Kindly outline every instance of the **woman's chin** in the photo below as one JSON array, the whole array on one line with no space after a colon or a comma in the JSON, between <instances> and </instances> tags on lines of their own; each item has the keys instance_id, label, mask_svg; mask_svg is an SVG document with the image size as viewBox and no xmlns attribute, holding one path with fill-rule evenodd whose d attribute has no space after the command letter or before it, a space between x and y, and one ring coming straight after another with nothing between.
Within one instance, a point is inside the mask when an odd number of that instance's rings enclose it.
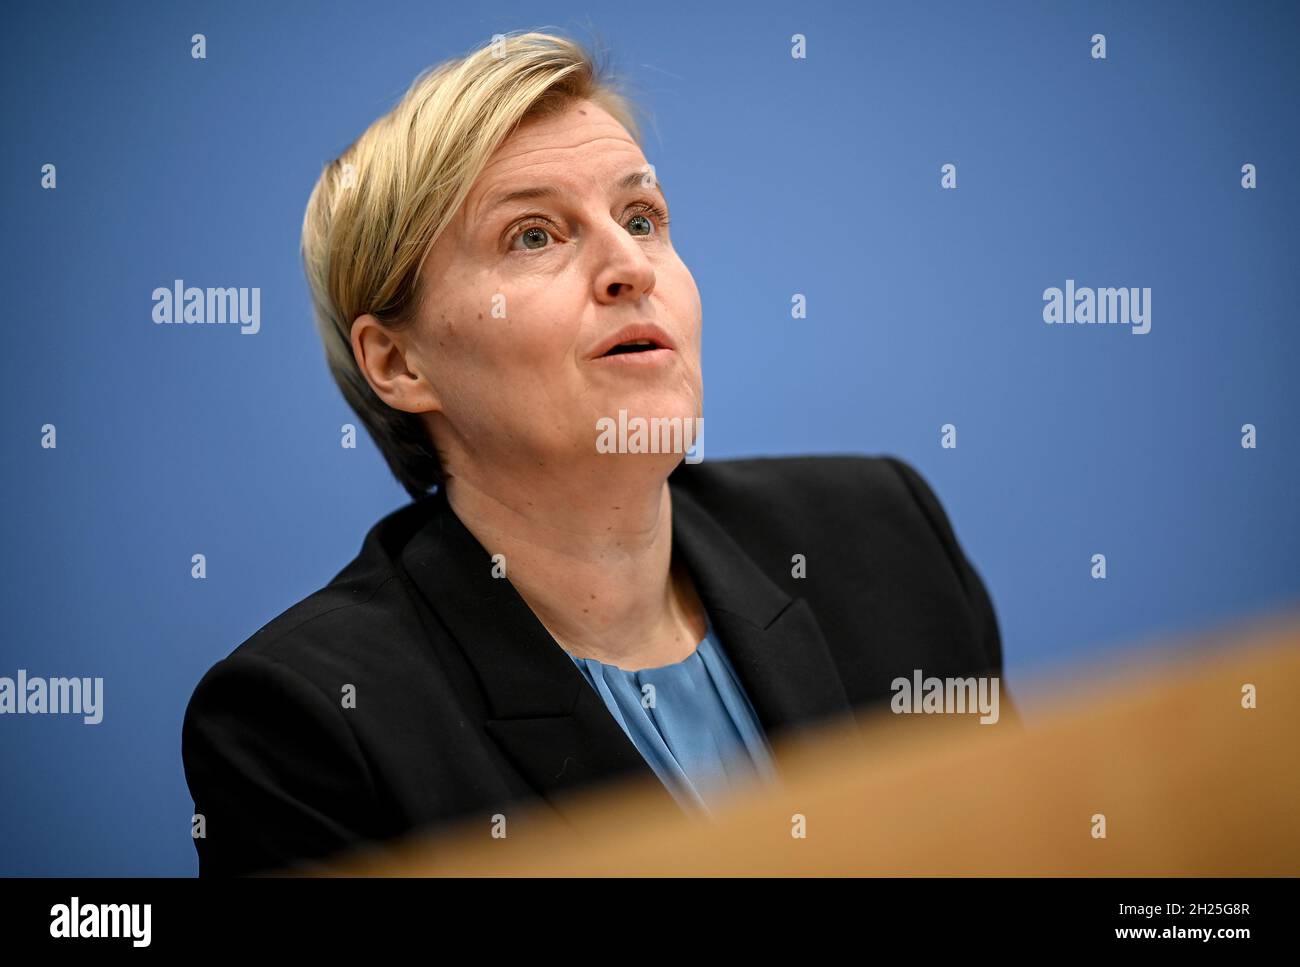
<instances>
[{"instance_id":1,"label":"woman's chin","mask_svg":"<svg viewBox=\"0 0 1300 967\"><path fill-rule=\"evenodd\" d=\"M591 394L588 403L589 410L596 418L607 417L618 419L620 411L626 411L628 416L665 419L693 419L701 415L700 395L696 389L683 381L678 380L666 385L633 385Z\"/></svg>"},{"instance_id":2,"label":"woman's chin","mask_svg":"<svg viewBox=\"0 0 1300 967\"><path fill-rule=\"evenodd\" d=\"M656 455L675 455L679 457L696 452L703 442L703 419L698 415L700 406L693 400L652 398L643 400L633 398L601 415L594 422L595 446L597 454L612 454L633 456Z\"/></svg>"}]
</instances>

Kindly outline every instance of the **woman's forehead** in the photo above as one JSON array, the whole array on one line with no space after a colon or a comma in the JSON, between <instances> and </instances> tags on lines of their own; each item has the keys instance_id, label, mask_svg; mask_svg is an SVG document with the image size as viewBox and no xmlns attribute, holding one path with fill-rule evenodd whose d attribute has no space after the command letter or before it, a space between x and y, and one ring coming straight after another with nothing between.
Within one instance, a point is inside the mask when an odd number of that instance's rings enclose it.
<instances>
[{"instance_id":1,"label":"woman's forehead","mask_svg":"<svg viewBox=\"0 0 1300 967\"><path fill-rule=\"evenodd\" d=\"M520 126L503 142L489 159L475 186L529 167L539 168L548 164L563 165L578 161L590 164L605 156L641 155L640 147L623 126L602 108L589 102L574 102L560 114L531 119Z\"/></svg>"},{"instance_id":2,"label":"woman's forehead","mask_svg":"<svg viewBox=\"0 0 1300 967\"><path fill-rule=\"evenodd\" d=\"M562 143L549 147L540 147L503 158L485 168L469 192L464 210L474 222L486 218L497 208L521 200L554 198L558 195L591 192L612 194L633 187L649 178L648 186L657 186L652 170L635 141L596 136L585 141Z\"/></svg>"}]
</instances>

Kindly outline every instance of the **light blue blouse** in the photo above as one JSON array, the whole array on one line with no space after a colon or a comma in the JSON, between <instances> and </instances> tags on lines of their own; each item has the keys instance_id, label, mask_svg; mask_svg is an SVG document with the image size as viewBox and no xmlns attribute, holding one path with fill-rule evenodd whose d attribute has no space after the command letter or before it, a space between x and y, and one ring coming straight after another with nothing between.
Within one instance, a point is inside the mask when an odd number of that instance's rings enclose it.
<instances>
[{"instance_id":1,"label":"light blue blouse","mask_svg":"<svg viewBox=\"0 0 1300 967\"><path fill-rule=\"evenodd\" d=\"M705 637L690 656L677 663L633 671L587 658L571 657L656 774L684 809L711 816L711 808L743 787L778 780L771 751L758 718L709 622Z\"/></svg>"}]
</instances>

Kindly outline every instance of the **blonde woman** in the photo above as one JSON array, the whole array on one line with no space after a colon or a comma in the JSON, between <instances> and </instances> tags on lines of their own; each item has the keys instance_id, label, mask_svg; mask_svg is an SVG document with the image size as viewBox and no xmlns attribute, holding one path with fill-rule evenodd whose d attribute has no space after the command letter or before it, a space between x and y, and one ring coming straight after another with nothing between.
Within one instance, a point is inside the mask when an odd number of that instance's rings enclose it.
<instances>
[{"instance_id":1,"label":"blonde woman","mask_svg":"<svg viewBox=\"0 0 1300 967\"><path fill-rule=\"evenodd\" d=\"M565 811L567 794L602 781L640 776L679 807L705 816L736 792L778 780L772 738L888 701L898 676L999 675L1002 648L991 602L930 489L909 465L887 456L702 461L701 298L673 242L667 195L642 147L631 108L577 43L525 32L431 70L324 171L309 200L301 242L330 371L413 502L375 524L357 557L326 586L274 619L205 675L188 707L182 740L187 779L206 834L196 841L201 874L244 873L299 864L453 819L483 822L527 804Z\"/></svg>"}]
</instances>

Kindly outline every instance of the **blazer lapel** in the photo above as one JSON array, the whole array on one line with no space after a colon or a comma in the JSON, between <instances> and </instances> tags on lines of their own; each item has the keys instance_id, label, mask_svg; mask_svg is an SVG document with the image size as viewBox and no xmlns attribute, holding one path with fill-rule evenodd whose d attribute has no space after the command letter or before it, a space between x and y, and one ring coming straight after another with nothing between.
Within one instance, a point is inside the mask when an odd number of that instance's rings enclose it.
<instances>
[{"instance_id":1,"label":"blazer lapel","mask_svg":"<svg viewBox=\"0 0 1300 967\"><path fill-rule=\"evenodd\" d=\"M446 626L481 681L490 711L485 729L527 781L563 815L566 794L589 782L620 777L654 777L652 770L580 672L506 578L493 578L491 555L456 516L442 489L430 497L430 518L403 551L402 562L413 581ZM851 708L821 632L804 599L792 599L766 577L718 523L680 488L673 488L673 552L682 554L718 635L765 729L771 732L805 724L824 715L847 714ZM658 781L647 784L675 806L674 799Z\"/></svg>"},{"instance_id":2,"label":"blazer lapel","mask_svg":"<svg viewBox=\"0 0 1300 967\"><path fill-rule=\"evenodd\" d=\"M711 514L680 487L673 492L674 553L683 556L722 645L732 663L768 736L777 732L801 729L829 716L851 716L852 708L821 629L805 599L790 597L766 575Z\"/></svg>"},{"instance_id":3,"label":"blazer lapel","mask_svg":"<svg viewBox=\"0 0 1300 967\"><path fill-rule=\"evenodd\" d=\"M493 578L491 555L457 517L441 489L430 498L432 511L428 522L408 544L401 558L408 574L447 627L481 682L490 713L485 729L527 781L563 815L565 794L588 782L618 777L655 777L652 770L575 665L534 614L507 578ZM675 803L670 794L656 781L666 802Z\"/></svg>"}]
</instances>

